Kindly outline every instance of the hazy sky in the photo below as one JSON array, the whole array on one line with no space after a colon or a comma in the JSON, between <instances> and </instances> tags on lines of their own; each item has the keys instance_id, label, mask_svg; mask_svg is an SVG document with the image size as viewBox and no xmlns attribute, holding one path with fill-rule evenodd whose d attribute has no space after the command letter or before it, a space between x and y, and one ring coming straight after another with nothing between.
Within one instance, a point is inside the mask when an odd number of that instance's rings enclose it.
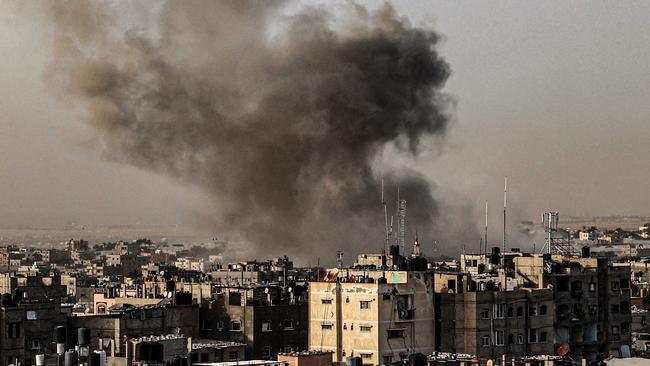
<instances>
[{"instance_id":1,"label":"hazy sky","mask_svg":"<svg viewBox=\"0 0 650 366\"><path fill-rule=\"evenodd\" d=\"M650 195L646 194L650 179L648 164L650 127L650 35L647 24L650 2L520 2L410 1L395 3L396 8L414 23L433 27L445 37L440 50L453 69L446 90L456 98L455 122L443 154L424 154L419 163L423 171L439 185L438 192L476 202L476 215L467 222L479 223L484 200L496 208L501 204L503 176L508 175L510 210L519 218L537 218L540 211L553 209L567 215L650 214ZM80 122L78 109L53 98L42 82L42 70L49 57L41 36L48 28L14 16L15 2L0 0L0 193L0 224L61 224L71 221L93 224L158 223L188 222L186 210L200 195L153 174L103 160L99 151L88 144L89 129Z\"/></svg>"}]
</instances>

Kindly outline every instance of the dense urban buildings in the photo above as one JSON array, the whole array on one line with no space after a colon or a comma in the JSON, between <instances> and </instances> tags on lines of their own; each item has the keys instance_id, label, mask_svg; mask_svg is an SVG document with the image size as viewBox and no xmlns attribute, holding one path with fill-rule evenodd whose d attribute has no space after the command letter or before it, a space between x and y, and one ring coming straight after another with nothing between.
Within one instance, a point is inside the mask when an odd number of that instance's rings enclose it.
<instances>
[{"instance_id":1,"label":"dense urban buildings","mask_svg":"<svg viewBox=\"0 0 650 366\"><path fill-rule=\"evenodd\" d=\"M263 261L225 262L219 253L159 244L148 240L95 244L72 239L48 250L11 245L1 248L0 258L5 260L0 276L1 305L0 310L0 359L7 365L55 364L73 355L82 364L98 357L111 365L181 365L237 362L317 365L355 363L367 365L422 364L482 364L490 360L534 364L541 361L558 365L648 354L650 341L650 304L648 260L643 254L643 243L635 245L636 252L591 250L603 246L627 245L624 237L619 244L592 240L578 230L568 240L577 250L570 255L559 253L528 253L515 248L504 252L500 247L483 248L475 253L464 252L455 260L435 260L426 256L417 240L407 254L400 245L391 245L381 253L360 253L349 267L340 258L338 267L298 267L287 257ZM647 230L639 228L639 237Z\"/></svg>"}]
</instances>

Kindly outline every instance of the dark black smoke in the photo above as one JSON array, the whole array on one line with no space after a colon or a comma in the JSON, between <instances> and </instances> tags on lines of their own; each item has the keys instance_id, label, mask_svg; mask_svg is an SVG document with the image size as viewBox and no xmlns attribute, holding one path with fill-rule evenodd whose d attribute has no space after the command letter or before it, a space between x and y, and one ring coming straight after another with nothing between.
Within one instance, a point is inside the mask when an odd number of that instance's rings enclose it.
<instances>
[{"instance_id":1,"label":"dark black smoke","mask_svg":"<svg viewBox=\"0 0 650 366\"><path fill-rule=\"evenodd\" d=\"M435 49L440 37L432 30L413 27L387 4L374 13L353 4L338 19L320 8L305 8L291 16L281 15L287 4L278 1L171 1L163 5L156 31L143 28L128 31L98 2L54 2L50 13L55 24L53 58L46 72L46 79L67 95L77 98L87 107L86 121L96 128L108 157L202 188L217 209L208 213L210 225L222 236L229 236L269 250L263 254L333 257L338 247L351 254L363 249L381 249L383 215L380 204L380 176L385 176L391 215L394 210L394 193L399 184L401 196L408 200L409 238L417 228L423 241L432 241L438 208L430 184L420 173L404 168L397 172L381 164L385 147L392 144L400 151L417 156L422 138L444 134L448 123L446 96L440 92L451 71Z\"/></svg>"}]
</instances>

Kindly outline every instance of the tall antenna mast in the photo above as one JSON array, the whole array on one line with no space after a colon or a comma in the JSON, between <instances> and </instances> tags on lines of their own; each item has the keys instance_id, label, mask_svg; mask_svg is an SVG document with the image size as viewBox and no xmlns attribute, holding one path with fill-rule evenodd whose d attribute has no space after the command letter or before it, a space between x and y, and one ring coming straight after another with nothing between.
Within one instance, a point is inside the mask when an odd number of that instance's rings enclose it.
<instances>
[{"instance_id":1,"label":"tall antenna mast","mask_svg":"<svg viewBox=\"0 0 650 366\"><path fill-rule=\"evenodd\" d=\"M503 209L504 207L503 214L503 237L502 248L502 252L506 252L506 234L507 212L507 177L504 177L504 204Z\"/></svg>"},{"instance_id":2,"label":"tall antenna mast","mask_svg":"<svg viewBox=\"0 0 650 366\"><path fill-rule=\"evenodd\" d=\"M385 225L384 230L385 228L384 246L383 253L384 255L388 253L389 252L389 248L390 242L389 244L392 227L392 221L390 228L388 222L387 207L386 202L384 196L384 180L382 177L381 184L381 203L383 207L385 221Z\"/></svg>"},{"instance_id":3,"label":"tall antenna mast","mask_svg":"<svg viewBox=\"0 0 650 366\"><path fill-rule=\"evenodd\" d=\"M485 205L485 226L484 235L483 242L482 240L483 245L478 254L482 254L487 252L488 234L488 203L486 200ZM481 250L485 250L482 253Z\"/></svg>"}]
</instances>

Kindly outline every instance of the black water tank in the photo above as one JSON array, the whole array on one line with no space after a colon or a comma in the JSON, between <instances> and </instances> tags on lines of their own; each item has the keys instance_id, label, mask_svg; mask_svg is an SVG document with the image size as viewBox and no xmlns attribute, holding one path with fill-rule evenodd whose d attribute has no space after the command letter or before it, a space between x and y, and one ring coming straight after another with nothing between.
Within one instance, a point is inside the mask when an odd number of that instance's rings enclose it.
<instances>
[{"instance_id":1,"label":"black water tank","mask_svg":"<svg viewBox=\"0 0 650 366\"><path fill-rule=\"evenodd\" d=\"M500 262L500 248L498 247L492 247L492 253L490 256L490 263L494 265L499 264Z\"/></svg>"},{"instance_id":2,"label":"black water tank","mask_svg":"<svg viewBox=\"0 0 650 366\"><path fill-rule=\"evenodd\" d=\"M13 303L12 296L8 293L3 293L1 296L1 306L4 307L10 307L14 306L14 301Z\"/></svg>"},{"instance_id":3,"label":"black water tank","mask_svg":"<svg viewBox=\"0 0 650 366\"><path fill-rule=\"evenodd\" d=\"M77 366L78 364L78 355L77 351L71 350L69 350L65 352L64 357L64 366Z\"/></svg>"},{"instance_id":4,"label":"black water tank","mask_svg":"<svg viewBox=\"0 0 650 366\"><path fill-rule=\"evenodd\" d=\"M88 346L90 343L90 329L88 328L79 328L78 331L78 345L83 346Z\"/></svg>"},{"instance_id":5,"label":"black water tank","mask_svg":"<svg viewBox=\"0 0 650 366\"><path fill-rule=\"evenodd\" d=\"M390 248L389 252L391 256L398 256L399 254L399 246L397 245L391 245Z\"/></svg>"},{"instance_id":6,"label":"black water tank","mask_svg":"<svg viewBox=\"0 0 650 366\"><path fill-rule=\"evenodd\" d=\"M88 359L88 366L100 366L101 364L101 357L99 353L92 352L94 353L90 353Z\"/></svg>"},{"instance_id":7,"label":"black water tank","mask_svg":"<svg viewBox=\"0 0 650 366\"><path fill-rule=\"evenodd\" d=\"M586 245L582 247L582 257L585 258L589 258L590 256L590 247Z\"/></svg>"},{"instance_id":8,"label":"black water tank","mask_svg":"<svg viewBox=\"0 0 650 366\"><path fill-rule=\"evenodd\" d=\"M428 362L428 359L426 355L421 353L414 353L409 356L409 362L410 366L427 366Z\"/></svg>"},{"instance_id":9,"label":"black water tank","mask_svg":"<svg viewBox=\"0 0 650 366\"><path fill-rule=\"evenodd\" d=\"M550 253L547 253L543 254L543 260L547 261L550 260L551 260L551 255Z\"/></svg>"},{"instance_id":10,"label":"black water tank","mask_svg":"<svg viewBox=\"0 0 650 366\"><path fill-rule=\"evenodd\" d=\"M65 344L66 342L67 329L63 326L58 326L56 327L55 328L55 336L54 334L55 343L60 344Z\"/></svg>"},{"instance_id":11,"label":"black water tank","mask_svg":"<svg viewBox=\"0 0 650 366\"><path fill-rule=\"evenodd\" d=\"M485 264L481 263L479 264L478 265L478 273L480 274L484 273L486 268Z\"/></svg>"},{"instance_id":12,"label":"black water tank","mask_svg":"<svg viewBox=\"0 0 650 366\"><path fill-rule=\"evenodd\" d=\"M380 277L377 279L377 283L380 284L387 284L387 280L386 277Z\"/></svg>"},{"instance_id":13,"label":"black water tank","mask_svg":"<svg viewBox=\"0 0 650 366\"><path fill-rule=\"evenodd\" d=\"M175 283L176 282L171 280L166 282L166 291L171 292L175 292L176 288Z\"/></svg>"},{"instance_id":14,"label":"black water tank","mask_svg":"<svg viewBox=\"0 0 650 366\"><path fill-rule=\"evenodd\" d=\"M363 361L361 357L348 357L347 360L347 366L363 366Z\"/></svg>"}]
</instances>

